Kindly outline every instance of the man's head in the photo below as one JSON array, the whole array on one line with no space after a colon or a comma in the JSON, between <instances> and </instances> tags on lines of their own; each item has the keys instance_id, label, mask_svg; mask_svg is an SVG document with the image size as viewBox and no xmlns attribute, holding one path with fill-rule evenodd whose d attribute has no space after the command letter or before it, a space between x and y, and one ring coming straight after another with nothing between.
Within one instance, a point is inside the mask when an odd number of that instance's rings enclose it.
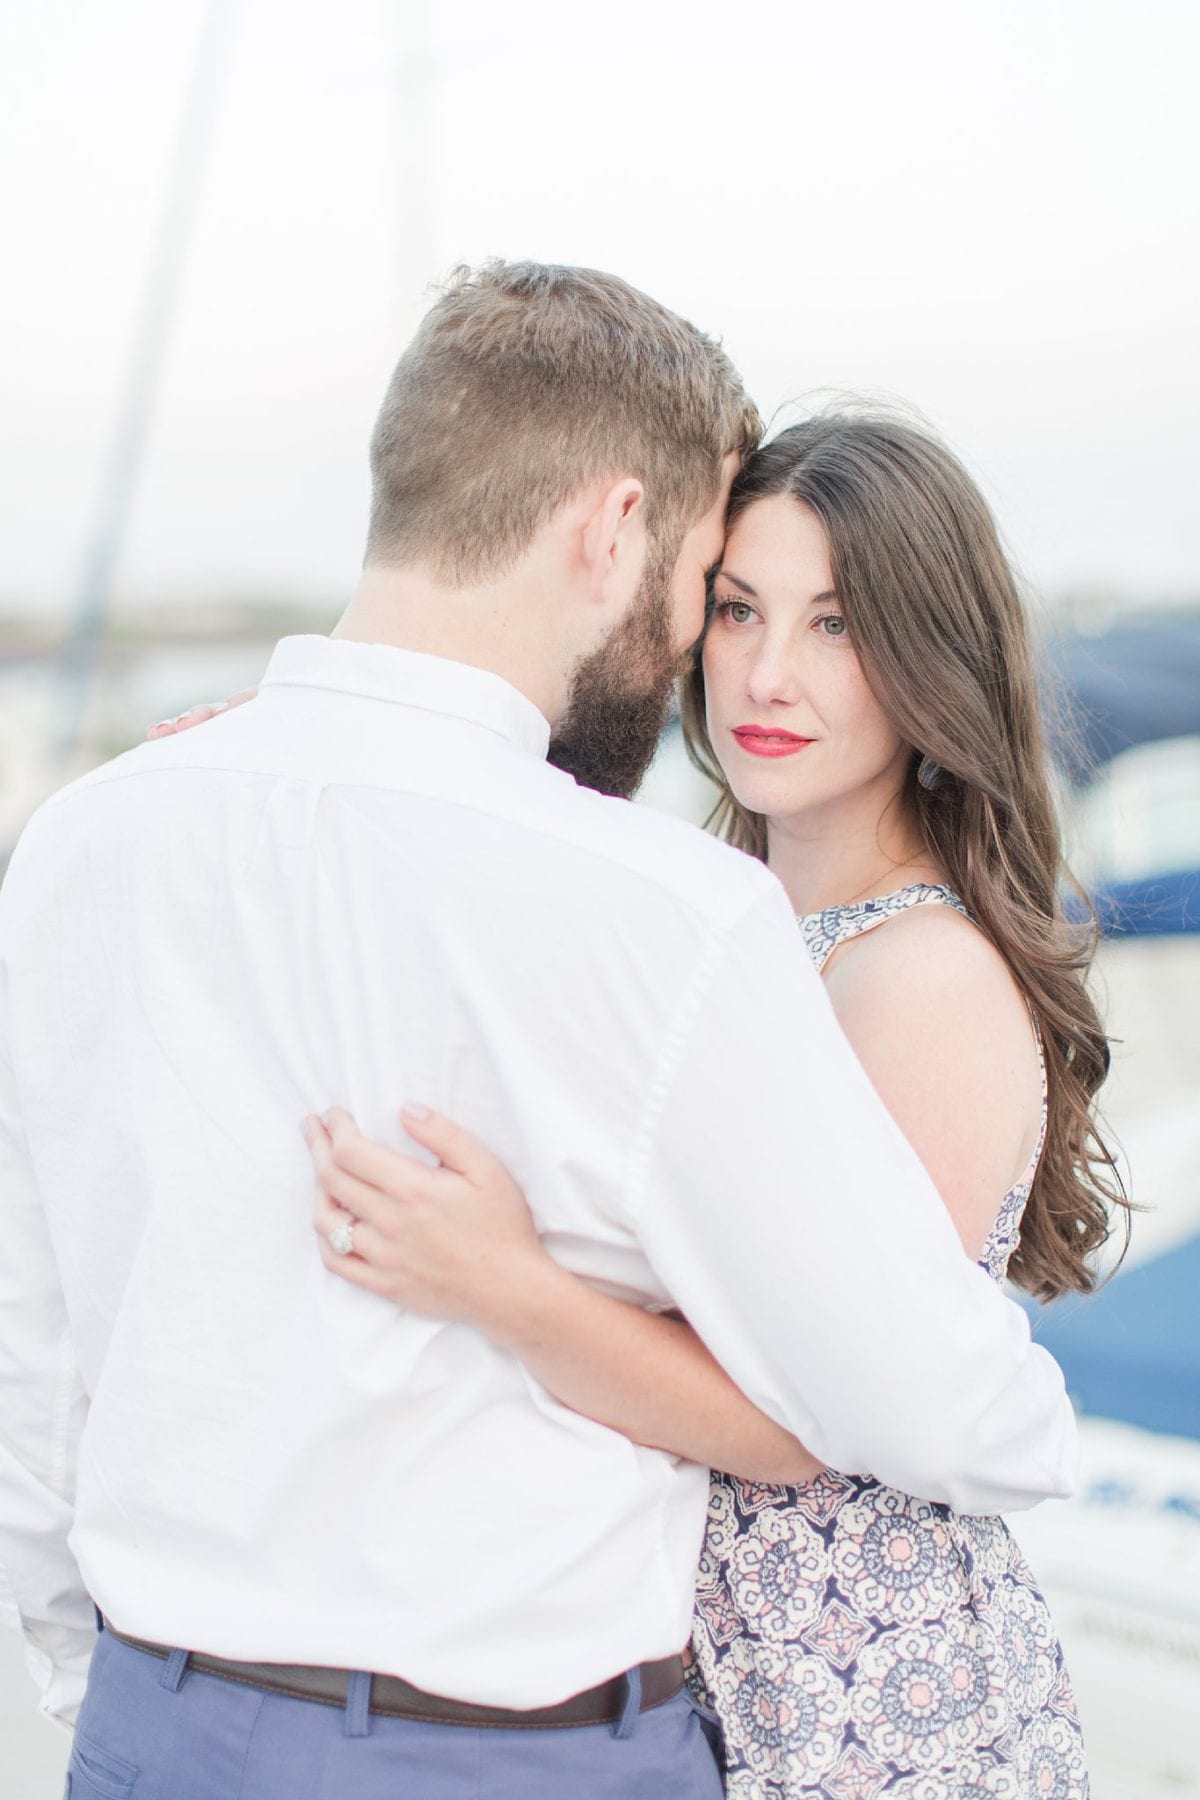
<instances>
[{"instance_id":1,"label":"man's head","mask_svg":"<svg viewBox=\"0 0 1200 1800\"><path fill-rule=\"evenodd\" d=\"M569 653L570 678L553 756L590 784L626 792L634 763L648 761L680 654L702 629L704 571L720 554L722 505L739 458L758 440L761 423L724 351L694 327L612 275L565 266L495 263L456 275L431 309L394 372L372 438L373 497L366 559L367 571L419 566L447 589L493 588L519 572L528 558L544 589L588 585L601 601ZM625 745L616 757L594 755L612 734ZM563 523L547 557L539 549Z\"/></svg>"}]
</instances>

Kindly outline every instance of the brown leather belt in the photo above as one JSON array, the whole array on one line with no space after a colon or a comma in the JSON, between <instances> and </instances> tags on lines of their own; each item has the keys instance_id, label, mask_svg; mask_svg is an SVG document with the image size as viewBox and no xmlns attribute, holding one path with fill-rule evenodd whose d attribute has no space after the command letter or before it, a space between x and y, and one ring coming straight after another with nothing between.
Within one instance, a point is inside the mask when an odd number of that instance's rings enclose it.
<instances>
[{"instance_id":1,"label":"brown leather belt","mask_svg":"<svg viewBox=\"0 0 1200 1800\"><path fill-rule=\"evenodd\" d=\"M557 1705L526 1711L477 1705L426 1692L397 1677L377 1674L371 1676L370 1713L429 1722L501 1729L561 1728L614 1722L621 1716L627 1694L625 1676L616 1676ZM348 1670L305 1665L255 1664L229 1660L194 1651L188 1657L189 1669L228 1681L330 1706L345 1707L350 1676ZM663 1704L680 1690L683 1680L683 1662L679 1655L640 1665L642 1713ZM118 1642L165 1661L171 1654L170 1648L121 1633L105 1618L104 1627Z\"/></svg>"}]
</instances>

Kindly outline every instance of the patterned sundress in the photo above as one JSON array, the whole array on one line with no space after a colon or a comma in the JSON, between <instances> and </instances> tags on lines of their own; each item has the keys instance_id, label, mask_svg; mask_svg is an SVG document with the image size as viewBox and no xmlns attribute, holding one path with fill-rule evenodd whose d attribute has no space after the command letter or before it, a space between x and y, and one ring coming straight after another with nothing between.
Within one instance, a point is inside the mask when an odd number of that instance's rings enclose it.
<instances>
[{"instance_id":1,"label":"patterned sundress","mask_svg":"<svg viewBox=\"0 0 1200 1800\"><path fill-rule=\"evenodd\" d=\"M723 1729L731 1800L1087 1800L1089 1789L1079 1722L1061 1651L1047 1607L1015 1542L1000 1518L964 1516L861 1477L827 1471L800 1488L757 1484L714 1473L698 1581L690 1684L697 1699L715 1711ZM818 969L839 945L913 906L937 903L967 911L947 888L921 884L861 904L828 908L799 922ZM1046 1079L1039 1036L1043 1086L1043 1133L1024 1177L1004 1198L980 1262L998 1282L1005 1274L1045 1139Z\"/></svg>"}]
</instances>

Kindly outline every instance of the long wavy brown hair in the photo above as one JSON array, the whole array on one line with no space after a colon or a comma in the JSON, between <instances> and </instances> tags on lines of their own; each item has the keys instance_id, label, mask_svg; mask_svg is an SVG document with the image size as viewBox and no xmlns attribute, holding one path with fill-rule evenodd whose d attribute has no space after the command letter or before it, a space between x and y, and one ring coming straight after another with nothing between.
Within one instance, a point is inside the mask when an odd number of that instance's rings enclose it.
<instances>
[{"instance_id":1,"label":"long wavy brown hair","mask_svg":"<svg viewBox=\"0 0 1200 1800\"><path fill-rule=\"evenodd\" d=\"M1038 686L1024 608L989 510L970 476L943 444L910 423L884 414L838 411L789 427L748 457L731 496L729 523L758 499L787 493L813 510L826 531L839 602L868 683L898 734L912 747L905 799L919 821L926 849L1009 967L1042 1030L1050 1106L1045 1143L1009 1272L1016 1283L1043 1300L1096 1286L1093 1258L1122 1212L1128 1241L1129 1207L1113 1154L1097 1123L1094 1100L1109 1068L1109 1045L1086 981L1098 934L1089 909L1085 925L1067 922L1061 900L1070 885L1052 793ZM741 807L726 784L707 731L700 649L684 682L682 711L689 755L721 792L709 824L730 843L765 860L767 821ZM939 771L931 787L916 779L923 757Z\"/></svg>"}]
</instances>

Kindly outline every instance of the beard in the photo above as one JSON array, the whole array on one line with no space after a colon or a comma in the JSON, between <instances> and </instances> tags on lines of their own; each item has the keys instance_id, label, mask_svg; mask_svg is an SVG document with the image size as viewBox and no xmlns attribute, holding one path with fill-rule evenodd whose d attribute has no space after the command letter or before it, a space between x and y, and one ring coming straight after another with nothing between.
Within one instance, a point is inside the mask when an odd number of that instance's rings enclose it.
<instances>
[{"instance_id":1,"label":"beard","mask_svg":"<svg viewBox=\"0 0 1200 1800\"><path fill-rule=\"evenodd\" d=\"M580 785L626 800L634 795L653 759L666 719L674 684L686 661L673 647L671 583L675 557L653 553L629 613L601 645L578 663L572 679L567 708L551 739L547 761L573 776Z\"/></svg>"}]
</instances>

